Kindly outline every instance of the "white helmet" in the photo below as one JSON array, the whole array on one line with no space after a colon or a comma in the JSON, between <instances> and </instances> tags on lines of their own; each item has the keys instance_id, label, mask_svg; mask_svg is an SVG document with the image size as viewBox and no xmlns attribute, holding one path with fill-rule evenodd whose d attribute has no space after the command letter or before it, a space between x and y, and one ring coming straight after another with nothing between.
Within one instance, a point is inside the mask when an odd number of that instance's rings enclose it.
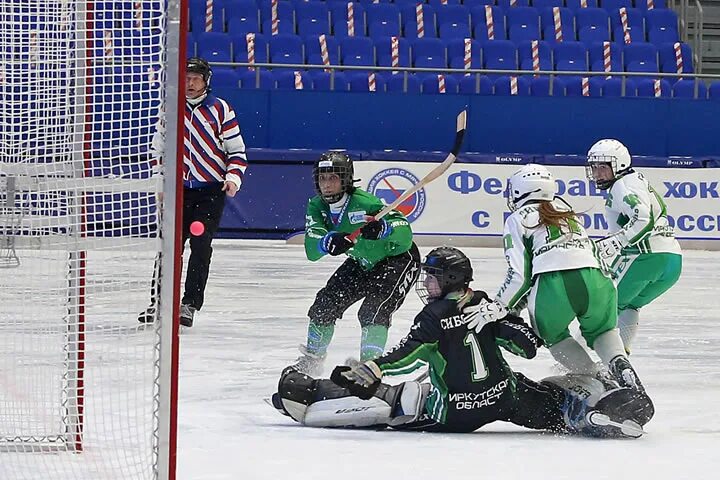
<instances>
[{"instance_id":1,"label":"white helmet","mask_svg":"<svg viewBox=\"0 0 720 480\"><path fill-rule=\"evenodd\" d=\"M510 210L514 211L530 201L551 201L555 198L556 186L553 175L544 166L536 164L527 164L521 168L510 177L508 181L507 192L507 205Z\"/></svg>"},{"instance_id":2,"label":"white helmet","mask_svg":"<svg viewBox=\"0 0 720 480\"><path fill-rule=\"evenodd\" d=\"M631 157L627 148L620 141L613 139L602 139L595 143L588 152L587 156L586 175L588 179L595 182L599 188L604 190L610 187L614 181L618 178L618 174L622 175L624 171L628 170L631 166ZM613 178L608 180L597 180L594 176L592 169L593 164L609 164L612 170Z\"/></svg>"}]
</instances>

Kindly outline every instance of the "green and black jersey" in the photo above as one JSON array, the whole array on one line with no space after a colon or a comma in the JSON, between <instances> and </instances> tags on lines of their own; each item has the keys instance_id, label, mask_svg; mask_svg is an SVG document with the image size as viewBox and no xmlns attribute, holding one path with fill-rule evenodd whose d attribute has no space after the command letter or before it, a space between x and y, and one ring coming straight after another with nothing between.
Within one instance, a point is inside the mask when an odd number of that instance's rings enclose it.
<instances>
[{"instance_id":1,"label":"green and black jersey","mask_svg":"<svg viewBox=\"0 0 720 480\"><path fill-rule=\"evenodd\" d=\"M499 346L525 358L535 357L537 346L537 338L520 318L509 315L501 320L487 324L479 334L467 328L468 319L462 314L457 300L444 299L428 304L417 316L409 333L399 344L379 358L374 361L386 375L405 374L424 366L429 368L432 389L427 401L426 410L432 419L460 430L472 431L489 422L506 418L515 407L516 393L516 376L502 357ZM468 305L475 305L488 298L485 292L475 291Z\"/></svg>"},{"instance_id":2,"label":"green and black jersey","mask_svg":"<svg viewBox=\"0 0 720 480\"><path fill-rule=\"evenodd\" d=\"M366 222L366 216L371 216L376 214L386 206L374 195L356 188L353 193L349 195L343 209L334 219L329 206L319 195L309 200L306 213L305 234L305 249L307 258L313 262L324 256L318 245L321 239L330 231L350 233L363 226ZM389 257L399 255L409 250L412 244L412 232L408 221L400 212L393 210L383 218L392 226L392 231L388 237L380 240L368 240L358 236L355 246L348 251L347 255L356 260L366 270L370 270L379 262Z\"/></svg>"}]
</instances>

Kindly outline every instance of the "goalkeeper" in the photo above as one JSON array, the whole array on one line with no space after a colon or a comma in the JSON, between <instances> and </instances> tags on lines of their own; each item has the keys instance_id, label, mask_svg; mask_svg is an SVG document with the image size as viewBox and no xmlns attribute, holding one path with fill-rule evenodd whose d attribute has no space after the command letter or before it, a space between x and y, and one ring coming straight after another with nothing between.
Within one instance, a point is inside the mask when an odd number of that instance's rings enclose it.
<instances>
[{"instance_id":1,"label":"goalkeeper","mask_svg":"<svg viewBox=\"0 0 720 480\"><path fill-rule=\"evenodd\" d=\"M389 426L400 429L451 432L471 432L493 421L506 421L529 428L561 433L577 433L595 436L619 436L638 437L643 433L642 426L653 416L653 405L645 393L628 388L606 388L598 379L583 375L552 377L537 383L510 369L497 346L526 358L533 358L543 341L518 317L508 315L500 320L485 322L480 307L489 303L485 292L468 289L473 274L470 262L462 252L450 247L440 247L430 252L423 264L417 291L427 305L417 316L409 334L394 348L376 360L336 368L330 380L315 380L292 369L284 371L273 401L275 407L304 425L346 427ZM385 375L406 374L425 365L429 369L430 384L410 381L392 387L380 382Z\"/></svg>"}]
</instances>

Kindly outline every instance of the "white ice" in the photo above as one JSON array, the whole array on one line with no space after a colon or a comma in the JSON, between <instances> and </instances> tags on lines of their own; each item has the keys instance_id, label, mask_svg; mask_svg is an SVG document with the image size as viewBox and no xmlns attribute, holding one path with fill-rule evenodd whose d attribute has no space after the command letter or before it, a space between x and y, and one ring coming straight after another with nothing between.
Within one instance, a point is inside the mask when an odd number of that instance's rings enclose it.
<instances>
[{"instance_id":1,"label":"white ice","mask_svg":"<svg viewBox=\"0 0 720 480\"><path fill-rule=\"evenodd\" d=\"M647 434L638 440L602 440L555 436L500 423L491 424L472 434L434 434L386 431L314 429L303 427L276 412L263 401L274 392L281 370L298 357L297 345L305 341L308 306L342 259L326 258L313 264L305 259L303 248L275 241L216 241L204 308L197 314L195 326L181 334L177 468L179 480L272 480L461 479L689 479L696 480L717 478L720 467L720 319L720 299L715 282L720 258L719 252L685 251L683 274L678 284L661 298L641 312L641 326L631 359L655 403L656 417L646 426ZM475 267L474 287L494 292L503 278L505 266L501 249L465 248ZM360 331L354 306L338 324L326 369L358 354ZM102 321L115 326L120 335L127 328L130 342L134 339L135 315L148 299L144 288L134 288L120 314L107 303ZM505 355L512 367L535 379L558 373L548 352L544 348L533 361ZM395 316L388 345L402 338L422 304L413 291ZM69 480L73 475L49 475L31 467L18 473L5 455L0 452L0 480L8 478ZM82 463L86 453L47 460ZM111 402L114 418L123 419L122 401ZM136 279L147 284L152 260ZM150 359L122 359L147 369Z\"/></svg>"},{"instance_id":2,"label":"white ice","mask_svg":"<svg viewBox=\"0 0 720 480\"><path fill-rule=\"evenodd\" d=\"M646 426L647 434L639 440L603 440L552 436L501 423L491 424L472 434L440 434L318 429L302 427L271 409L263 400L275 390L280 371L298 356L297 345L305 341L308 307L340 260L327 257L313 264L305 259L302 247L282 243L225 241L216 243L205 306L198 315L195 327L181 335L179 394L178 478L183 480L258 479L414 479L554 479L571 478L594 479L716 479L720 468L720 320L720 295L715 281L720 253L693 251L685 252L683 275L674 288L641 312L641 326L631 359L656 404L656 417ZM466 248L475 268L475 287L495 292L505 272L504 258L500 249ZM326 370L359 352L359 327L354 306L337 325ZM535 379L557 373L549 353L544 348L533 361L506 355L512 367ZM403 336L422 305L413 292L395 316L388 344L392 344Z\"/></svg>"}]
</instances>

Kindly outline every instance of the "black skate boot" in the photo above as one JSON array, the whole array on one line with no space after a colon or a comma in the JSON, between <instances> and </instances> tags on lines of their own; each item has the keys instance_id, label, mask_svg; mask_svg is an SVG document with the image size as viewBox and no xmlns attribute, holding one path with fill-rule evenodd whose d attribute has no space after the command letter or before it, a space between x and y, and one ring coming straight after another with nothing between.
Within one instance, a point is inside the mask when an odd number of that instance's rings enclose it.
<instances>
[{"instance_id":1,"label":"black skate boot","mask_svg":"<svg viewBox=\"0 0 720 480\"><path fill-rule=\"evenodd\" d=\"M646 392L636 373L632 366L626 357L619 355L610 361L609 368L610 372L620 385L622 387L627 387L632 388L642 393Z\"/></svg>"},{"instance_id":2,"label":"black skate boot","mask_svg":"<svg viewBox=\"0 0 720 480\"><path fill-rule=\"evenodd\" d=\"M182 304L180 312L180 325L187 327L193 327L194 315L197 309L194 307L186 304Z\"/></svg>"}]
</instances>

